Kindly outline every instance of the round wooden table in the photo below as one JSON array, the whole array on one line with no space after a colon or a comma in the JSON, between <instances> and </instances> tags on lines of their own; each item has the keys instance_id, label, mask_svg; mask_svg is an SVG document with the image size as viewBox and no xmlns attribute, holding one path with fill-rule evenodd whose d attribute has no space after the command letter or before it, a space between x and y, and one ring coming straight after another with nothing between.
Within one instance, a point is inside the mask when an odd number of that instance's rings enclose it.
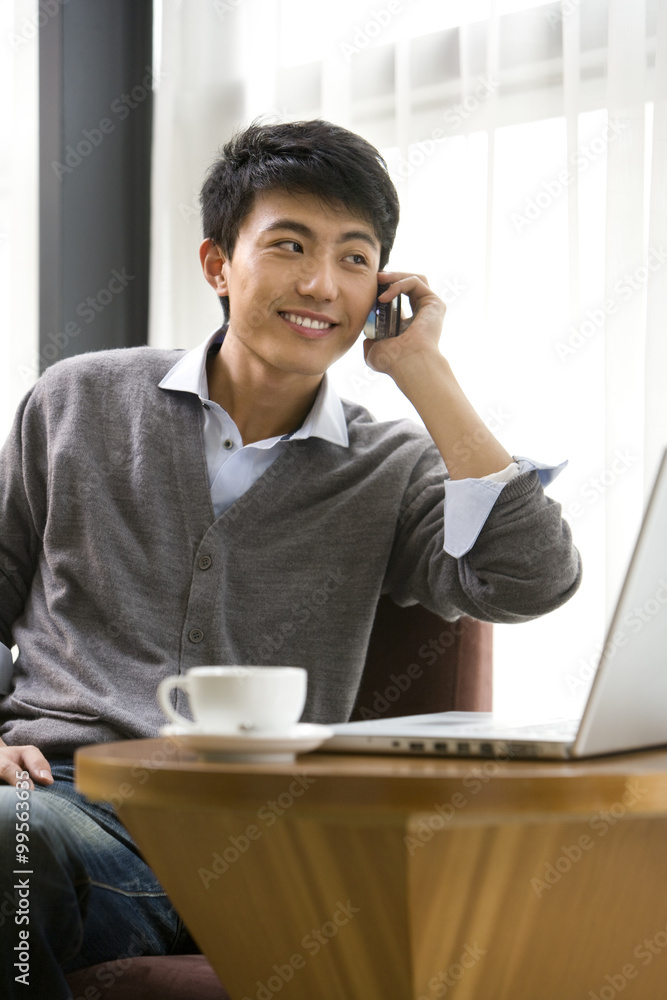
<instances>
[{"instance_id":1,"label":"round wooden table","mask_svg":"<svg viewBox=\"0 0 667 1000\"><path fill-rule=\"evenodd\" d=\"M167 739L115 743L83 748L76 753L77 785L89 798L111 801L234 1000L425 1000L452 995L458 1000L605 1000L658 1000L667 978L667 751L651 751L568 763L308 754L290 763L253 764L204 762Z\"/></svg>"}]
</instances>

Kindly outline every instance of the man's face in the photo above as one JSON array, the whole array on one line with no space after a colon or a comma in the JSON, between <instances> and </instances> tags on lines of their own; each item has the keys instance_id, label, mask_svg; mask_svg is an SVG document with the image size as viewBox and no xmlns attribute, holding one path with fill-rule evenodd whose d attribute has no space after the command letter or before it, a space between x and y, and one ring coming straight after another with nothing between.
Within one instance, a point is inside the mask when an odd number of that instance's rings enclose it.
<instances>
[{"instance_id":1,"label":"man's face","mask_svg":"<svg viewBox=\"0 0 667 1000\"><path fill-rule=\"evenodd\" d=\"M320 375L350 348L361 331L376 297L380 244L371 224L342 206L336 209L326 206L314 195L275 190L259 193L239 232L232 259L224 259L217 291L230 297L230 318L227 336L239 339L245 349L276 370L309 376Z\"/></svg>"}]
</instances>

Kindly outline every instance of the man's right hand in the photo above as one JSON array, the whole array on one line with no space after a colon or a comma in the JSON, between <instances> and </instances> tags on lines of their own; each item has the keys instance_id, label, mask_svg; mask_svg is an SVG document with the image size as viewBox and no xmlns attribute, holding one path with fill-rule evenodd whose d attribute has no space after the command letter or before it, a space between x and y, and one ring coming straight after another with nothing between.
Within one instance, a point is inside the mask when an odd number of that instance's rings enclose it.
<instances>
[{"instance_id":1,"label":"man's right hand","mask_svg":"<svg viewBox=\"0 0 667 1000\"><path fill-rule=\"evenodd\" d=\"M17 746L7 746L0 738L0 781L15 786L23 770L30 774L29 785L33 789L35 782L42 785L50 785L53 781L49 763L39 749L33 745Z\"/></svg>"}]
</instances>

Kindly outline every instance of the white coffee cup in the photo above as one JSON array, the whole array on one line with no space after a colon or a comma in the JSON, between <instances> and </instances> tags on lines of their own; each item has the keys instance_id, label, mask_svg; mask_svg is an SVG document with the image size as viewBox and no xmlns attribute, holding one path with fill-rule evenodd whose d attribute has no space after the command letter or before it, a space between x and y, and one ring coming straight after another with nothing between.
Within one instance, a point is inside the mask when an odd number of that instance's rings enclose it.
<instances>
[{"instance_id":1,"label":"white coffee cup","mask_svg":"<svg viewBox=\"0 0 667 1000\"><path fill-rule=\"evenodd\" d=\"M186 729L213 734L225 734L285 732L299 720L305 704L308 674L304 668L287 666L202 666L190 669L185 675L170 676L160 682L157 692L158 701L163 711L172 722ZM177 713L171 703L171 691L178 687L188 694L194 722Z\"/></svg>"}]
</instances>

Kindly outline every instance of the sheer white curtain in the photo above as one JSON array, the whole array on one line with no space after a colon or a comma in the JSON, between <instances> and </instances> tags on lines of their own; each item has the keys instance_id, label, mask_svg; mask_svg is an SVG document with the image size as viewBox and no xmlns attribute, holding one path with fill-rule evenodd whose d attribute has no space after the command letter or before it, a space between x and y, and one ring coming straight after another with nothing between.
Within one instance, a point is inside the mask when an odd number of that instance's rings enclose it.
<instances>
[{"instance_id":1,"label":"sheer white curtain","mask_svg":"<svg viewBox=\"0 0 667 1000\"><path fill-rule=\"evenodd\" d=\"M512 452L571 464L549 491L562 503L584 558L585 576L579 595L563 609L534 623L496 629L496 707L520 715L577 714L585 698L606 621L636 534L648 485L667 439L667 204L667 7L638 0L570 0L547 4L534 0L378 0L314 4L308 0L161 0L161 84L157 96L151 341L158 345L192 346L219 323L219 306L199 272L196 253L200 235L195 196L209 161L234 128L263 113L287 120L323 116L360 132L384 152L399 190L403 215L391 266L424 273L449 305L441 346L479 412ZM366 369L359 344L333 372L340 394L360 401L381 418L416 414L389 380Z\"/></svg>"}]
</instances>

